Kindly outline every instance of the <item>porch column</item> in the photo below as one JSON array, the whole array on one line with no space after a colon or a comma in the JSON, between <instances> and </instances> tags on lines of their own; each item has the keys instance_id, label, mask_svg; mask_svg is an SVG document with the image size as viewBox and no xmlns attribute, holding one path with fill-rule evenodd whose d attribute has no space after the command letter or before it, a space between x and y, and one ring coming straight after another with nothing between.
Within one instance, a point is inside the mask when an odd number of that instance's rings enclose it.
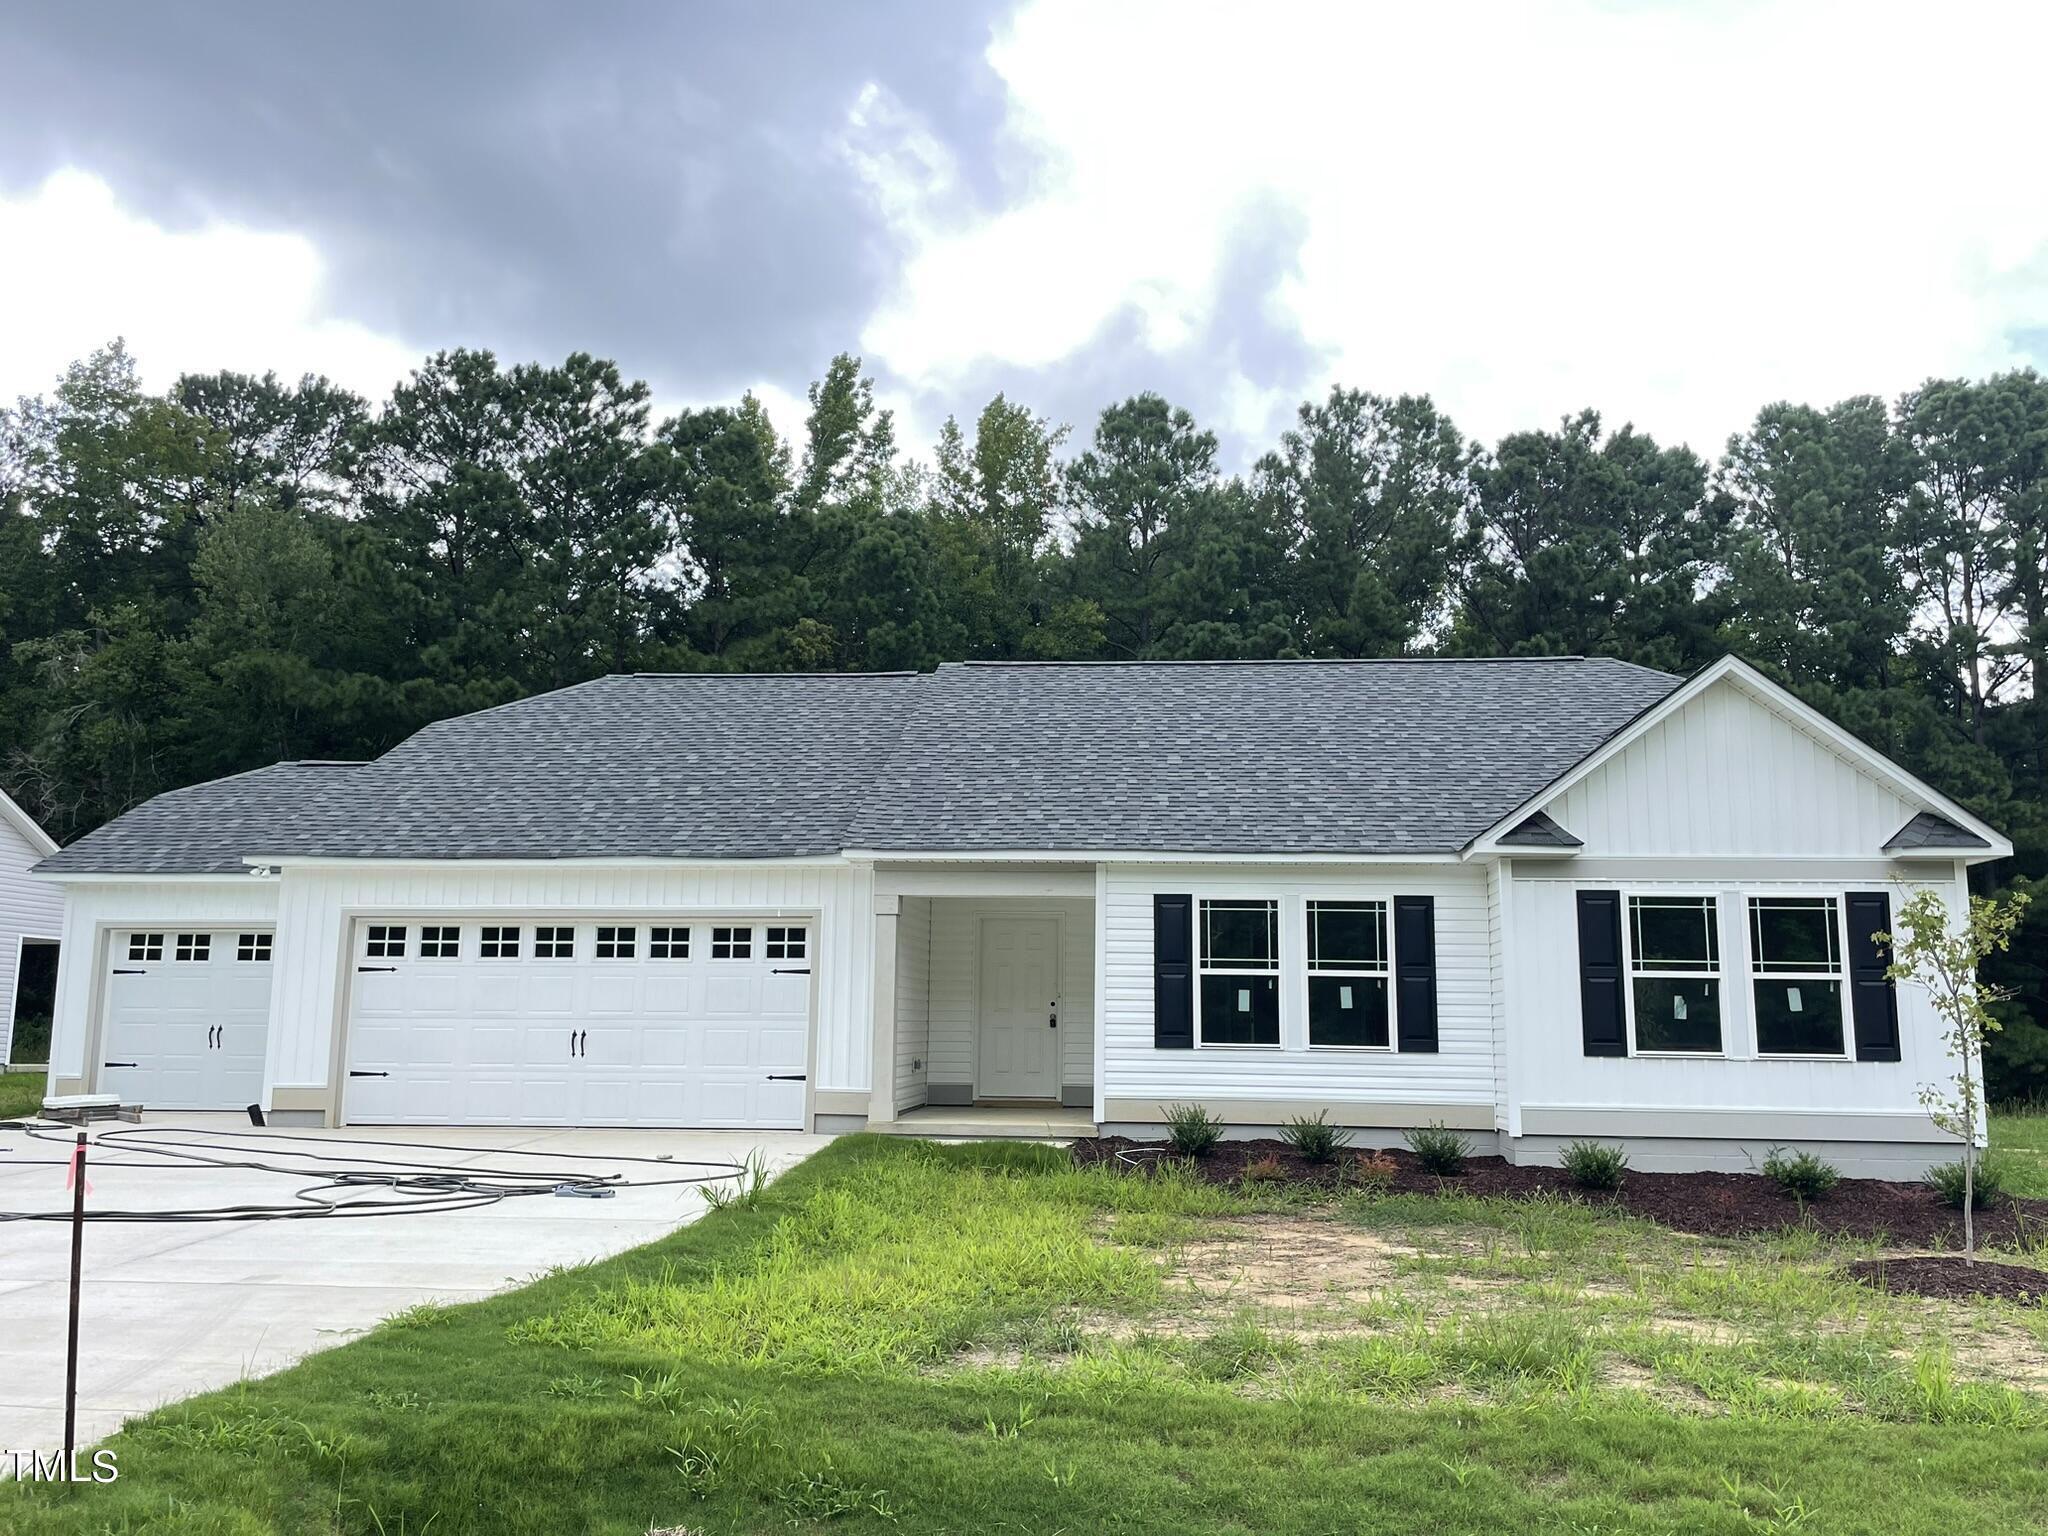
<instances>
[{"instance_id":1,"label":"porch column","mask_svg":"<svg viewBox=\"0 0 2048 1536\"><path fill-rule=\"evenodd\" d=\"M899 895L877 895L874 900L871 1086L868 1126L872 1129L896 1119L894 1074L895 1070L897 1014L897 970Z\"/></svg>"}]
</instances>

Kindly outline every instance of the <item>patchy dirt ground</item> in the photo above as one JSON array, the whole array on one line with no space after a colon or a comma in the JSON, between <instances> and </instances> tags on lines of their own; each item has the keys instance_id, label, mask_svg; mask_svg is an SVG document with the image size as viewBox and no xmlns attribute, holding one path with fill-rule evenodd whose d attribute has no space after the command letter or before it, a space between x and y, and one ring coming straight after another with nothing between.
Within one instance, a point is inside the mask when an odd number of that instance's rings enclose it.
<instances>
[{"instance_id":1,"label":"patchy dirt ground","mask_svg":"<svg viewBox=\"0 0 2048 1536\"><path fill-rule=\"evenodd\" d=\"M1578 1189L1561 1169L1513 1165L1495 1156L1469 1158L1461 1176L1443 1177L1425 1172L1410 1151L1393 1150L1390 1190L1407 1193L1500 1196L1560 1195L1614 1207L1678 1230L1707 1236L1740 1236L1806 1224L1823 1233L1911 1248L1956 1247L1962 1242L1961 1213L1946 1206L1928 1185L1844 1178L1829 1194L1802 1207L1761 1175L1711 1172L1676 1174L1628 1172L1619 1191L1605 1195ZM1242 1182L1249 1163L1279 1164L1280 1181L1334 1189L1357 1180L1358 1153L1345 1152L1330 1164L1309 1164L1278 1139L1221 1142L1208 1156L1189 1161L1199 1178L1234 1187ZM2010 1199L1975 1218L1979 1243L2005 1246L2025 1237L2048 1238L2048 1200ZM1103 1164L1141 1173L1166 1154L1165 1144L1104 1136L1075 1142L1072 1155L1084 1165Z\"/></svg>"},{"instance_id":2,"label":"patchy dirt ground","mask_svg":"<svg viewBox=\"0 0 2048 1536\"><path fill-rule=\"evenodd\" d=\"M1981 1259L1970 1265L1956 1255L1907 1255L1860 1261L1849 1266L1847 1271L1856 1279L1891 1292L1949 1299L1992 1297L2028 1304L2039 1304L2048 1290L2048 1275L2039 1270Z\"/></svg>"}]
</instances>

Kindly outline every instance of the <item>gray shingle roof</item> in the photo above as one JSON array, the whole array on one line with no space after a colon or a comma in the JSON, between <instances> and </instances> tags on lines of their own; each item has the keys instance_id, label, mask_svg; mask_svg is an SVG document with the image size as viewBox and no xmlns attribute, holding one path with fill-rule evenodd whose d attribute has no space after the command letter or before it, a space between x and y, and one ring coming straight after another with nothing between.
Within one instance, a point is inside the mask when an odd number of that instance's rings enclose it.
<instances>
[{"instance_id":1,"label":"gray shingle roof","mask_svg":"<svg viewBox=\"0 0 2048 1536\"><path fill-rule=\"evenodd\" d=\"M70 873L246 873L245 856L274 851L312 823L343 817L348 783L364 766L344 763L285 762L159 795L70 844L36 866L37 870Z\"/></svg>"},{"instance_id":2,"label":"gray shingle roof","mask_svg":"<svg viewBox=\"0 0 2048 1536\"><path fill-rule=\"evenodd\" d=\"M1539 810L1499 837L1499 845L1538 849L1574 849L1584 846L1583 840L1570 833L1544 812Z\"/></svg>"},{"instance_id":3,"label":"gray shingle roof","mask_svg":"<svg viewBox=\"0 0 2048 1536\"><path fill-rule=\"evenodd\" d=\"M904 851L1045 850L1397 854L1455 851L1679 684L1676 678L1609 659L1465 661L944 665L935 674L614 676L430 726L368 765L285 764L160 796L64 849L38 867L57 873L233 872L258 855L381 859L754 858L830 855L846 848Z\"/></svg>"},{"instance_id":4,"label":"gray shingle roof","mask_svg":"<svg viewBox=\"0 0 2048 1536\"><path fill-rule=\"evenodd\" d=\"M1922 811L1913 817L1882 847L1884 852L1905 852L1925 850L1984 849L1991 846L1987 840L1940 815Z\"/></svg>"},{"instance_id":5,"label":"gray shingle roof","mask_svg":"<svg viewBox=\"0 0 2048 1536\"><path fill-rule=\"evenodd\" d=\"M1456 850L1680 684L1678 678L1605 658L1255 663L957 664L939 667L891 758L887 776L851 826L850 845L862 849L938 851L1068 849L1238 853L1439 853Z\"/></svg>"}]
</instances>

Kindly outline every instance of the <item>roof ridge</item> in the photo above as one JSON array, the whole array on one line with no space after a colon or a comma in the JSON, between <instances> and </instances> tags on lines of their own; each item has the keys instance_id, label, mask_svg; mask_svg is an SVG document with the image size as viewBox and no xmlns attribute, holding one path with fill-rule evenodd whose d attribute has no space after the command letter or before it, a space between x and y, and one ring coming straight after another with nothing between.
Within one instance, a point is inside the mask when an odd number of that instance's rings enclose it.
<instances>
[{"instance_id":1,"label":"roof ridge","mask_svg":"<svg viewBox=\"0 0 2048 1536\"><path fill-rule=\"evenodd\" d=\"M970 659L940 663L944 667L1053 669L1057 668L1297 666L1313 665L1338 666L1421 665L1467 665L1576 662L1619 660L1614 658L1567 654L1563 655L1500 656L1278 657L1264 658L1120 658L1084 660Z\"/></svg>"}]
</instances>

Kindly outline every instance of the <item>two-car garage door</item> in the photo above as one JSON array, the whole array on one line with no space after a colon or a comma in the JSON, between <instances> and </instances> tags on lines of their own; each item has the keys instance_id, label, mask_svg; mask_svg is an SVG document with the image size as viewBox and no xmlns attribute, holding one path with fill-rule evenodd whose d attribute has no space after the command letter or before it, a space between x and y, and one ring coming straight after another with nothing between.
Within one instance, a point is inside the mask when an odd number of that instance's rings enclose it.
<instances>
[{"instance_id":1,"label":"two-car garage door","mask_svg":"<svg viewBox=\"0 0 2048 1536\"><path fill-rule=\"evenodd\" d=\"M595 1125L801 1129L804 1121L810 1006L811 940L803 923L736 918L592 921L567 916L493 919L393 917L358 921L354 930L344 1114L349 1123Z\"/></svg>"}]
</instances>

